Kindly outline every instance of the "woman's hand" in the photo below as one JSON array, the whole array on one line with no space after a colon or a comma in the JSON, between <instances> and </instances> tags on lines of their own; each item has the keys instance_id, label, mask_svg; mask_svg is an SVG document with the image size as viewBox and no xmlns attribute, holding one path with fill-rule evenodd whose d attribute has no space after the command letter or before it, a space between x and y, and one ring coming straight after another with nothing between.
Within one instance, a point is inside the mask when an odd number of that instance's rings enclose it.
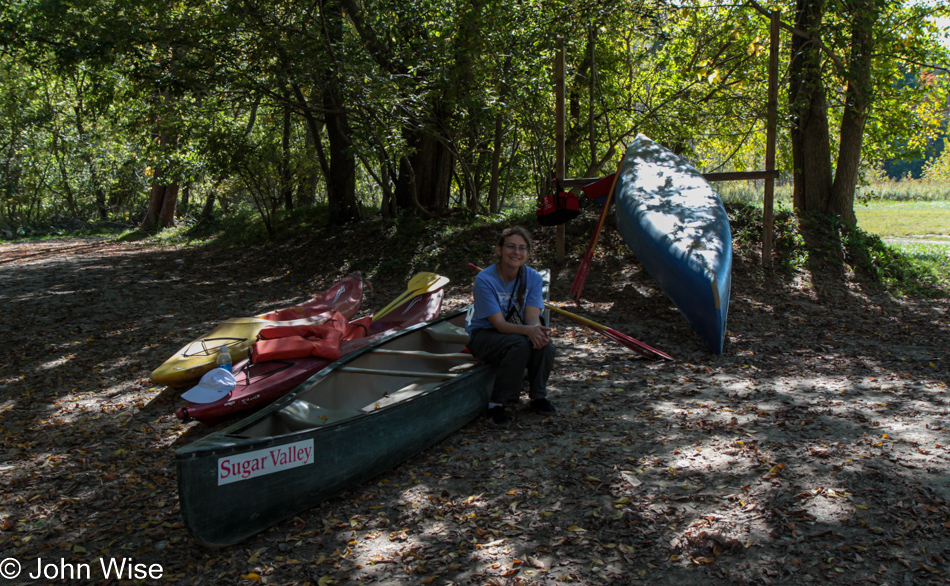
<instances>
[{"instance_id":1,"label":"woman's hand","mask_svg":"<svg viewBox=\"0 0 950 586\"><path fill-rule=\"evenodd\" d=\"M528 337L535 349L539 349L551 342L550 336L551 332L550 328L540 325L525 325L524 327L527 331L525 335Z\"/></svg>"},{"instance_id":2,"label":"woman's hand","mask_svg":"<svg viewBox=\"0 0 950 586\"><path fill-rule=\"evenodd\" d=\"M528 324L518 325L510 323L504 320L500 311L488 317L489 321L498 332L509 334L517 334L527 336L535 349L542 348L552 341L550 336L552 331L549 327L544 326L537 322L532 323L530 315ZM538 319L537 314L533 318Z\"/></svg>"}]
</instances>

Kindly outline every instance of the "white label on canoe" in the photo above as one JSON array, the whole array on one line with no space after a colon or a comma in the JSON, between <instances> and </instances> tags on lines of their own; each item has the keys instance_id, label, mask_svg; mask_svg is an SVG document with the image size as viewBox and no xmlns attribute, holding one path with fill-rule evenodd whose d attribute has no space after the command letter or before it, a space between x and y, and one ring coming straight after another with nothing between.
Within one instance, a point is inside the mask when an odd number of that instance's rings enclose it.
<instances>
[{"instance_id":1,"label":"white label on canoe","mask_svg":"<svg viewBox=\"0 0 950 586\"><path fill-rule=\"evenodd\" d=\"M313 463L314 459L313 438L272 448L222 458L218 459L218 486L223 485L298 467Z\"/></svg>"}]
</instances>

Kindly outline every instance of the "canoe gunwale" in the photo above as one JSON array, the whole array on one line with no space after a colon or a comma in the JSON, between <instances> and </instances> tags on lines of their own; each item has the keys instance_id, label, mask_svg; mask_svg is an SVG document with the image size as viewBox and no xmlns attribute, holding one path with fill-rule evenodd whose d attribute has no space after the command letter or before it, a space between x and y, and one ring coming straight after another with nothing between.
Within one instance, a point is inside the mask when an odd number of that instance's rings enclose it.
<instances>
[{"instance_id":1,"label":"canoe gunwale","mask_svg":"<svg viewBox=\"0 0 950 586\"><path fill-rule=\"evenodd\" d=\"M348 418L312 428L284 433L277 435L254 437L219 431L226 437L234 439L241 443L230 444L207 448L202 450L186 451L189 445L175 451L176 460L185 460L210 456L225 456L243 452L267 448L274 445L290 443L312 434L316 431L329 430L335 427L345 426L374 415L384 410L364 411ZM402 408L420 399L427 394L442 391L445 386L464 383L464 379L473 377L481 374L481 370L489 366L479 365L474 368L444 381L444 385L439 388L424 394L406 398L384 408L387 412ZM268 410L279 411L294 401L288 401L286 405L282 403L277 409L274 403L264 409ZM255 421L241 426L243 430L258 423L256 417ZM241 425L244 420L234 425Z\"/></svg>"}]
</instances>

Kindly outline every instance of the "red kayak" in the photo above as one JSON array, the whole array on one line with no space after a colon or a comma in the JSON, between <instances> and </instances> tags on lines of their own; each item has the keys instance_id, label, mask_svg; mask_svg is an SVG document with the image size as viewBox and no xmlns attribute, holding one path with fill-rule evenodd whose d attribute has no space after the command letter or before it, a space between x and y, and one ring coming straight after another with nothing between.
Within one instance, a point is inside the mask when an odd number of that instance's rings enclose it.
<instances>
[{"instance_id":1,"label":"red kayak","mask_svg":"<svg viewBox=\"0 0 950 586\"><path fill-rule=\"evenodd\" d=\"M234 416L258 410L281 397L333 362L333 359L317 356L302 357L253 363L246 359L235 364L232 371L237 385L227 396L209 403L195 403L187 401L176 412L176 416L184 421L197 420L207 425L211 425ZM443 291L439 289L407 300L383 318L368 325L365 336L352 339L344 339L339 345L340 356L344 356L373 343L404 328L436 318L441 310Z\"/></svg>"}]
</instances>

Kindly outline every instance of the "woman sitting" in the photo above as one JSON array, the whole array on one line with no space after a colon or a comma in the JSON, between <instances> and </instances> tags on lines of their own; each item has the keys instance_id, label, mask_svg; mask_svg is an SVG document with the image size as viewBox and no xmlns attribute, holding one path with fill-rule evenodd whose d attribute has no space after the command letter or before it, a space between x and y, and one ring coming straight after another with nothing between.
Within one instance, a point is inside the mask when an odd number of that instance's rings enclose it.
<instances>
[{"instance_id":1,"label":"woman sitting","mask_svg":"<svg viewBox=\"0 0 950 586\"><path fill-rule=\"evenodd\" d=\"M525 264L531 251L531 240L527 231L516 225L503 231L497 247L498 262L481 271L476 278L473 290L474 302L466 329L470 336L469 349L482 362L497 365L498 369L491 397L489 401L487 415L495 424L506 424L511 420L505 409L505 403L518 403L526 368L528 374L530 407L532 411L548 414L556 413L556 409L547 399L547 381L553 366L556 352L550 336L551 330L541 323L543 279L538 272Z\"/></svg>"}]
</instances>

